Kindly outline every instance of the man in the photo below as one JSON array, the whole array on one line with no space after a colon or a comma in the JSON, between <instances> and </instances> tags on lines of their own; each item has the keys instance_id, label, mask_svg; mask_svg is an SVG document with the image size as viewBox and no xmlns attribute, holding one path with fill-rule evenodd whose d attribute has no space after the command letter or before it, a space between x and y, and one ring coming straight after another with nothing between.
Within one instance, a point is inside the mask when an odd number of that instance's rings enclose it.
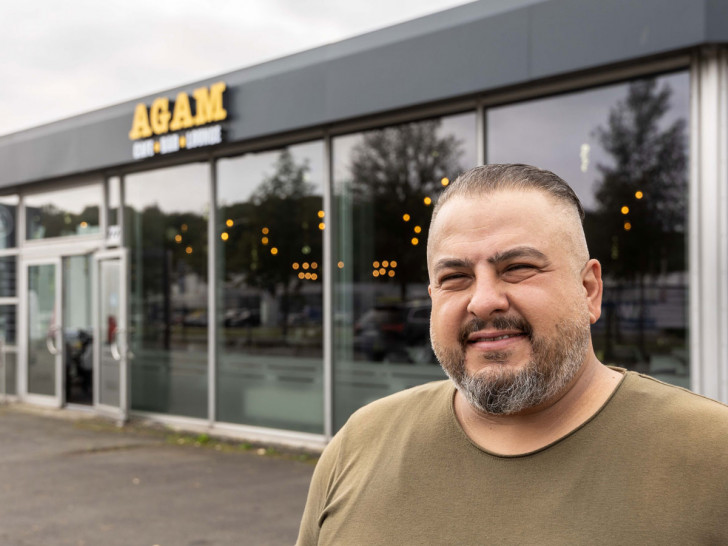
<instances>
[{"instance_id":1,"label":"man","mask_svg":"<svg viewBox=\"0 0 728 546\"><path fill-rule=\"evenodd\" d=\"M487 165L464 173L442 194L433 214L428 243L429 292L432 300L431 337L433 348L450 381L431 383L387 397L357 411L325 450L314 474L298 540L299 545L452 544L728 544L728 406L632 372L605 366L594 356L589 327L600 317L602 286L600 263L589 257L581 222L584 213L574 191L555 174L524 165Z\"/></svg>"}]
</instances>

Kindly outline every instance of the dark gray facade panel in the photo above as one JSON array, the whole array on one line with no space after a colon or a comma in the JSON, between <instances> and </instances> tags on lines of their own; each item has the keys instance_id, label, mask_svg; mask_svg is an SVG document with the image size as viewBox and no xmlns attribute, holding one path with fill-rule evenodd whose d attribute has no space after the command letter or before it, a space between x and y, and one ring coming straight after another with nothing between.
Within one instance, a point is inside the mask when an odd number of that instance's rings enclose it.
<instances>
[{"instance_id":1,"label":"dark gray facade panel","mask_svg":"<svg viewBox=\"0 0 728 546\"><path fill-rule=\"evenodd\" d=\"M262 136L307 127L327 119L325 113L325 94L326 74L325 65L320 64L309 68L287 72L259 80L249 81L237 86L233 82L228 92L228 121L224 123L228 128L228 139L233 141Z\"/></svg>"},{"instance_id":2,"label":"dark gray facade panel","mask_svg":"<svg viewBox=\"0 0 728 546\"><path fill-rule=\"evenodd\" d=\"M490 19L467 23L455 29L450 29L333 61L328 72L326 104L327 117L332 120L471 94L481 90L500 86L528 78L528 19L524 12L509 12Z\"/></svg>"},{"instance_id":3,"label":"dark gray facade panel","mask_svg":"<svg viewBox=\"0 0 728 546\"><path fill-rule=\"evenodd\" d=\"M518 0L509 5L508 0L483 0L361 36L132 101L12 135L0 137L0 187L101 169L116 168L132 162L132 143L127 139L136 103L150 104L154 97L167 96L173 100L178 91L192 92L195 88L222 80L227 84L229 118L224 122L228 141L238 141L319 126L359 117L475 94L574 71L583 70L720 41L728 41L727 0Z\"/></svg>"},{"instance_id":4,"label":"dark gray facade panel","mask_svg":"<svg viewBox=\"0 0 728 546\"><path fill-rule=\"evenodd\" d=\"M530 7L532 24L531 35L531 78L538 78L551 76L567 72L666 52L696 45L705 40L704 23L705 10L704 2L693 0L610 0L562 0L557 2L548 2Z\"/></svg>"},{"instance_id":5,"label":"dark gray facade panel","mask_svg":"<svg viewBox=\"0 0 728 546\"><path fill-rule=\"evenodd\" d=\"M73 128L69 130L42 134L32 139L20 139L9 144L0 143L0 163L3 167L0 177L0 188L26 182L40 180L51 177L58 177L105 168L132 160L131 143L127 137L131 121L131 113L126 116Z\"/></svg>"},{"instance_id":6,"label":"dark gray facade panel","mask_svg":"<svg viewBox=\"0 0 728 546\"><path fill-rule=\"evenodd\" d=\"M724 0L708 0L705 22L706 24L706 36L709 41L718 43L728 41L728 1Z\"/></svg>"}]
</instances>

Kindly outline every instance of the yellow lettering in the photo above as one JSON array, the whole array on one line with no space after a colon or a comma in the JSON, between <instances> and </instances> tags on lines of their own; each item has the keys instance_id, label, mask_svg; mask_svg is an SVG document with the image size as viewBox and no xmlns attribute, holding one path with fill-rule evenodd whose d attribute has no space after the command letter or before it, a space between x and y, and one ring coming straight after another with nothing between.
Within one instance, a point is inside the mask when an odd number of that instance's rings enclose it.
<instances>
[{"instance_id":1,"label":"yellow lettering","mask_svg":"<svg viewBox=\"0 0 728 546\"><path fill-rule=\"evenodd\" d=\"M196 103L196 114L193 122L197 126L216 121L226 120L227 112L223 107L223 94L226 89L226 84L223 82L218 82L210 86L209 92L205 87L195 89L193 93Z\"/></svg>"},{"instance_id":2,"label":"yellow lettering","mask_svg":"<svg viewBox=\"0 0 728 546\"><path fill-rule=\"evenodd\" d=\"M149 137L152 135L152 130L149 123L146 106L144 103L138 103L135 109L131 131L129 133L129 138L132 140L136 140Z\"/></svg>"},{"instance_id":3,"label":"yellow lettering","mask_svg":"<svg viewBox=\"0 0 728 546\"><path fill-rule=\"evenodd\" d=\"M165 97L155 99L150 108L149 113L151 127L154 133L158 135L167 133L169 130L169 122L172 114L169 111L169 99Z\"/></svg>"},{"instance_id":4,"label":"yellow lettering","mask_svg":"<svg viewBox=\"0 0 728 546\"><path fill-rule=\"evenodd\" d=\"M175 102L173 117L169 127L173 132L181 129L185 129L193 126L194 124L191 112L190 104L188 95L181 91L177 96Z\"/></svg>"}]
</instances>

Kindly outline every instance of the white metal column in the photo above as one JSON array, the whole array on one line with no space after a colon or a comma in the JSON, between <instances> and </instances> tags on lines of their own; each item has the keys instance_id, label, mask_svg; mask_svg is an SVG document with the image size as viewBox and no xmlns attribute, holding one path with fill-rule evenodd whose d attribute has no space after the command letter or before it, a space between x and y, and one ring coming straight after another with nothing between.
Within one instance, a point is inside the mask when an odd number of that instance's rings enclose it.
<instances>
[{"instance_id":1,"label":"white metal column","mask_svg":"<svg viewBox=\"0 0 728 546\"><path fill-rule=\"evenodd\" d=\"M208 241L208 365L208 424L213 426L216 420L217 374L217 353L218 321L217 314L218 274L216 266L219 248L218 243L217 191L217 174L216 159L211 159L209 163L209 194Z\"/></svg>"},{"instance_id":2,"label":"white metal column","mask_svg":"<svg viewBox=\"0 0 728 546\"><path fill-rule=\"evenodd\" d=\"M690 322L691 387L694 391L728 403L728 219L728 171L727 167L728 141L727 127L728 57L726 49L708 48L695 55L691 73L691 124L690 224Z\"/></svg>"},{"instance_id":3,"label":"white metal column","mask_svg":"<svg viewBox=\"0 0 728 546\"><path fill-rule=\"evenodd\" d=\"M327 440L331 439L334 434L333 411L333 373L333 278L334 273L333 230L338 221L333 207L333 151L331 135L327 134L324 139L324 185L323 206L326 228L323 232L323 315L323 383L324 419L324 435Z\"/></svg>"}]
</instances>

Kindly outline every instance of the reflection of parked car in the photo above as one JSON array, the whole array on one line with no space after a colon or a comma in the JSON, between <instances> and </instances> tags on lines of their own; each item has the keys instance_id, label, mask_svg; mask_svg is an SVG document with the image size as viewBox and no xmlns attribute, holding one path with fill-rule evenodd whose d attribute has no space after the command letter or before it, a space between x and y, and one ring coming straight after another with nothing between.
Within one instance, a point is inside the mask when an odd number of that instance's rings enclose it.
<instances>
[{"instance_id":1,"label":"reflection of parked car","mask_svg":"<svg viewBox=\"0 0 728 546\"><path fill-rule=\"evenodd\" d=\"M408 345L423 343L429 344L429 329L430 323L431 305L429 301L423 302L414 302L408 303L405 307L405 322L403 334Z\"/></svg>"},{"instance_id":2,"label":"reflection of parked car","mask_svg":"<svg viewBox=\"0 0 728 546\"><path fill-rule=\"evenodd\" d=\"M365 354L368 360L378 361L395 359L400 361L398 357L404 357L403 361L407 361L404 349L404 315L401 306L377 306L364 313L354 325L354 350Z\"/></svg>"},{"instance_id":3,"label":"reflection of parked car","mask_svg":"<svg viewBox=\"0 0 728 546\"><path fill-rule=\"evenodd\" d=\"M183 320L183 326L190 327L206 327L208 319L207 317L207 313L203 311L193 311L185 316Z\"/></svg>"},{"instance_id":4,"label":"reflection of parked car","mask_svg":"<svg viewBox=\"0 0 728 546\"><path fill-rule=\"evenodd\" d=\"M403 305L376 306L364 313L354 325L354 350L364 354L368 360L381 361L420 363L432 361L429 338L430 306L429 301L414 301Z\"/></svg>"},{"instance_id":5,"label":"reflection of parked car","mask_svg":"<svg viewBox=\"0 0 728 546\"><path fill-rule=\"evenodd\" d=\"M224 318L224 327L244 327L259 326L261 322L259 309L233 309L226 312Z\"/></svg>"},{"instance_id":6,"label":"reflection of parked car","mask_svg":"<svg viewBox=\"0 0 728 546\"><path fill-rule=\"evenodd\" d=\"M643 373L648 373L650 364L650 357L646 355L635 345L615 345L605 357L608 363L625 367Z\"/></svg>"}]
</instances>

